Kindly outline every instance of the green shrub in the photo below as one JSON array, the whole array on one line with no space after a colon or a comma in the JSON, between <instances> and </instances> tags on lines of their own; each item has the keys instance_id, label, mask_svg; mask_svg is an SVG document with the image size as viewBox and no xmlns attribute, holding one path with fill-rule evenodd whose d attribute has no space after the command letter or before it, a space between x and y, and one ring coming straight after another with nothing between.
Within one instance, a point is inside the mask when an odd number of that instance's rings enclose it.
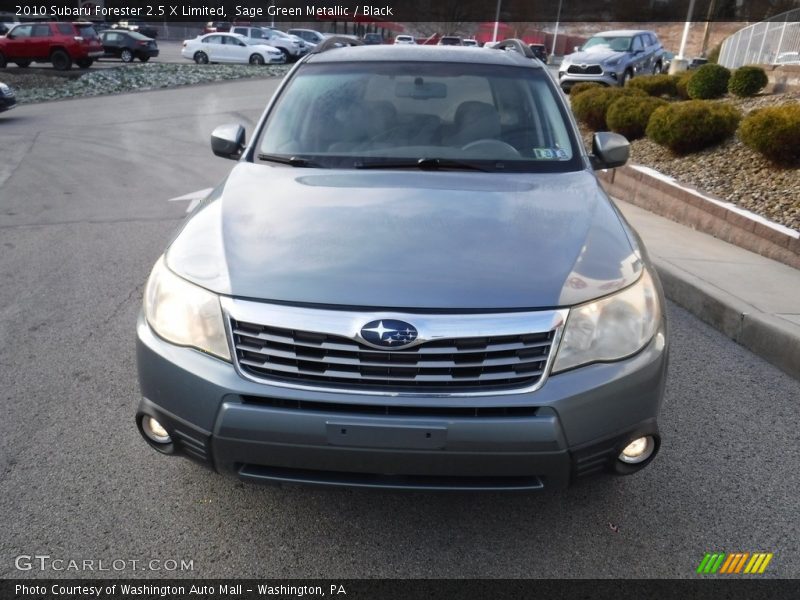
<instances>
[{"instance_id":1,"label":"green shrub","mask_svg":"<svg viewBox=\"0 0 800 600\"><path fill-rule=\"evenodd\" d=\"M686 71L672 75L671 76L675 85L676 93L676 97L682 100L688 100L689 96L687 88L689 82L693 74L693 71Z\"/></svg>"},{"instance_id":2,"label":"green shrub","mask_svg":"<svg viewBox=\"0 0 800 600\"><path fill-rule=\"evenodd\" d=\"M573 112L578 120L594 131L603 131L607 129L606 118L606 112L613 101L623 96L633 96L646 97L645 93L635 88L615 88L602 88L586 90L571 100L571 104Z\"/></svg>"},{"instance_id":3,"label":"green shrub","mask_svg":"<svg viewBox=\"0 0 800 600\"><path fill-rule=\"evenodd\" d=\"M667 104L665 100L653 97L624 96L615 100L609 107L606 114L607 124L610 130L621 134L630 140L638 139L644 136L648 122L653 112L658 108Z\"/></svg>"},{"instance_id":4,"label":"green shrub","mask_svg":"<svg viewBox=\"0 0 800 600\"><path fill-rule=\"evenodd\" d=\"M733 72L728 83L728 91L736 96L745 97L754 96L764 88L768 83L768 77L763 68L752 66L743 66Z\"/></svg>"},{"instance_id":5,"label":"green shrub","mask_svg":"<svg viewBox=\"0 0 800 600\"><path fill-rule=\"evenodd\" d=\"M571 87L569 93L572 98L580 94L585 91L591 89L600 88L604 87L600 84L595 82L581 82L576 84Z\"/></svg>"},{"instance_id":6,"label":"green shrub","mask_svg":"<svg viewBox=\"0 0 800 600\"><path fill-rule=\"evenodd\" d=\"M741 116L738 110L729 104L697 100L669 104L656 109L652 114L646 129L647 136L655 142L668 148L676 154L681 155L691 153L716 144L731 136L735 132Z\"/></svg>"},{"instance_id":7,"label":"green shrub","mask_svg":"<svg viewBox=\"0 0 800 600\"><path fill-rule=\"evenodd\" d=\"M765 108L753 111L744 118L738 132L740 140L749 147L761 153L770 160L778 164L789 166L800 166L800 104L788 104L779 106Z\"/></svg>"},{"instance_id":8,"label":"green shrub","mask_svg":"<svg viewBox=\"0 0 800 600\"><path fill-rule=\"evenodd\" d=\"M708 63L701 66L694 72L688 82L687 89L688 94L691 99L710 99L721 98L727 91L728 84L731 74L730 70L720 65Z\"/></svg>"},{"instance_id":9,"label":"green shrub","mask_svg":"<svg viewBox=\"0 0 800 600\"><path fill-rule=\"evenodd\" d=\"M662 74L656 75L649 75L637 77L629 80L627 86L640 89L650 96L656 97L667 96L673 97L677 95L676 84L675 78L669 75Z\"/></svg>"},{"instance_id":10,"label":"green shrub","mask_svg":"<svg viewBox=\"0 0 800 600\"><path fill-rule=\"evenodd\" d=\"M709 63L717 64L718 62L719 56L721 52L722 43L720 42L712 48L709 52L707 56Z\"/></svg>"}]
</instances>

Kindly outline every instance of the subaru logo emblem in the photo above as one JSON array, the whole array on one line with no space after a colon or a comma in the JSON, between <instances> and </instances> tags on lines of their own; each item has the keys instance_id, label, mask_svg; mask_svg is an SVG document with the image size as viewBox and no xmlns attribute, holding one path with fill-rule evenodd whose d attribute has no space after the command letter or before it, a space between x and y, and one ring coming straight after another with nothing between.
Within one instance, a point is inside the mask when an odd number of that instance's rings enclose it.
<instances>
[{"instance_id":1,"label":"subaru logo emblem","mask_svg":"<svg viewBox=\"0 0 800 600\"><path fill-rule=\"evenodd\" d=\"M360 333L361 338L370 345L381 348L402 348L411 344L417 340L418 333L415 327L407 322L393 319L382 319L369 322L361 328Z\"/></svg>"}]
</instances>

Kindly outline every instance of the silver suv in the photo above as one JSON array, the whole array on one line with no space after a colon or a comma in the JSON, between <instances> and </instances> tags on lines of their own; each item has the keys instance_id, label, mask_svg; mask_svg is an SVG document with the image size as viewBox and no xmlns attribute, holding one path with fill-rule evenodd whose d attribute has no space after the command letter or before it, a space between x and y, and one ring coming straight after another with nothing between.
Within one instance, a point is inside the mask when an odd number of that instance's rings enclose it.
<instances>
[{"instance_id":1,"label":"silver suv","mask_svg":"<svg viewBox=\"0 0 800 600\"><path fill-rule=\"evenodd\" d=\"M618 30L595 34L580 48L576 47L574 53L566 56L559 68L559 82L563 90L567 92L574 84L582 82L595 82L611 86L623 86L632 77L643 74L657 74L662 72L664 50L655 32L642 30Z\"/></svg>"},{"instance_id":2,"label":"silver suv","mask_svg":"<svg viewBox=\"0 0 800 600\"><path fill-rule=\"evenodd\" d=\"M222 125L211 136L213 153L237 161L227 178L196 209L156 263L147 283L137 330L137 354L141 394L135 421L146 441L159 452L189 457L212 469L252 482L423 489L538 490L561 487L597 472L632 473L649 464L659 449L657 419L664 388L668 347L661 286L641 242L598 183L593 170L621 166L628 157L628 142L616 134L596 133L593 152L587 154L566 102L541 62L519 53L455 47L400 45L325 48L354 41L333 37L300 62L281 84L246 145L243 125Z\"/></svg>"}]
</instances>

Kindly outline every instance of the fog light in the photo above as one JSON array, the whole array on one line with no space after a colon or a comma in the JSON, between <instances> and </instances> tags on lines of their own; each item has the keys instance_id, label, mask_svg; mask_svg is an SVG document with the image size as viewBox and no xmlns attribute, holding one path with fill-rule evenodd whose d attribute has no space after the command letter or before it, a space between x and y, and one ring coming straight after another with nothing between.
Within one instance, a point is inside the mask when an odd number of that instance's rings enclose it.
<instances>
[{"instance_id":1,"label":"fog light","mask_svg":"<svg viewBox=\"0 0 800 600\"><path fill-rule=\"evenodd\" d=\"M655 446L652 436L644 436L636 439L630 442L622 451L618 457L620 461L630 464L638 464L648 459L653 453Z\"/></svg>"},{"instance_id":2,"label":"fog light","mask_svg":"<svg viewBox=\"0 0 800 600\"><path fill-rule=\"evenodd\" d=\"M142 421L142 428L146 436L154 442L161 444L166 444L172 441L170 436L166 429L161 424L161 423L154 418L149 416L145 416Z\"/></svg>"}]
</instances>

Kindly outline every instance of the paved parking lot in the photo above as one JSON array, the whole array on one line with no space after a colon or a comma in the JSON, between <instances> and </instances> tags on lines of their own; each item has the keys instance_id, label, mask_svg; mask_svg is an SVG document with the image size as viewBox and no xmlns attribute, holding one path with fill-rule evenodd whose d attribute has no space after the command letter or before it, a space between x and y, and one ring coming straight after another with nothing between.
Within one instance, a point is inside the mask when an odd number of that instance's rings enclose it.
<instances>
[{"instance_id":1,"label":"paved parking lot","mask_svg":"<svg viewBox=\"0 0 800 600\"><path fill-rule=\"evenodd\" d=\"M184 216L185 203L166 200L219 182L233 163L212 157L207 137L215 125L240 120L250 131L278 80L258 80L25 106L0 117L0 383L3 411L0 427L0 577L54 575L17 571L15 556L40 553L66 559L193 559L192 575L206 577L690 577L707 551L760 551L776 553L766 576L800 577L799 446L800 384L671 304L668 308L673 344L669 379L661 423L665 444L653 465L634 477L596 480L564 492L541 495L457 495L254 487L207 472L186 461L157 455L139 438L132 416L138 393L134 360L134 325L147 272Z\"/></svg>"}]
</instances>

